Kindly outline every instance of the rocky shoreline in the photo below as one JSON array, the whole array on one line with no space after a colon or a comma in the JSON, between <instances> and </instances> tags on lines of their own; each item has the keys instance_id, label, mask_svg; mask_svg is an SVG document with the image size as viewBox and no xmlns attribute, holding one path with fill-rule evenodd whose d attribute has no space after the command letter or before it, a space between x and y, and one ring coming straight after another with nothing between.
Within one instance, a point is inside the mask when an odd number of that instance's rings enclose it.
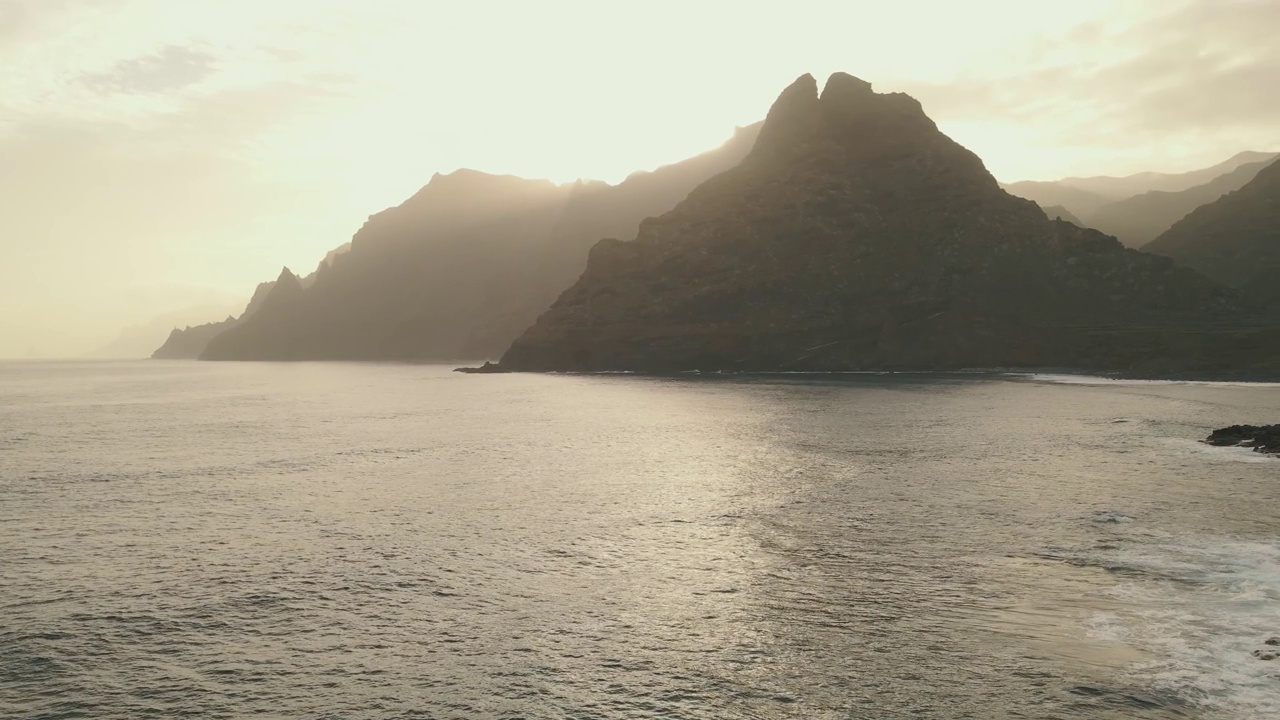
<instances>
[{"instance_id":1,"label":"rocky shoreline","mask_svg":"<svg viewBox=\"0 0 1280 720\"><path fill-rule=\"evenodd\" d=\"M1205 442L1214 446L1237 447L1246 447L1251 448L1256 452L1274 455L1280 455L1280 424L1262 426L1248 425L1235 425L1215 430L1206 438Z\"/></svg>"}]
</instances>

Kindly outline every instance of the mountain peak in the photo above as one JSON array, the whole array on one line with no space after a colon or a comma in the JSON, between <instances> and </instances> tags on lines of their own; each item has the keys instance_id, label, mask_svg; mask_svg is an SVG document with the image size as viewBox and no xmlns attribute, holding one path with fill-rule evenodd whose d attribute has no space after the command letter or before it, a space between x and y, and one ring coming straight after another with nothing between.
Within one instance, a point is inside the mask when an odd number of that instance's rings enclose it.
<instances>
[{"instance_id":1,"label":"mountain peak","mask_svg":"<svg viewBox=\"0 0 1280 720\"><path fill-rule=\"evenodd\" d=\"M870 83L847 73L837 72L829 77L820 97L820 101L838 100L848 98L864 98L875 94Z\"/></svg>"},{"instance_id":2,"label":"mountain peak","mask_svg":"<svg viewBox=\"0 0 1280 720\"><path fill-rule=\"evenodd\" d=\"M817 82L811 74L804 74L783 90L768 112L755 146L757 151L784 147L795 144L816 133L821 123Z\"/></svg>"},{"instance_id":3,"label":"mountain peak","mask_svg":"<svg viewBox=\"0 0 1280 720\"><path fill-rule=\"evenodd\" d=\"M290 298L299 295L304 291L300 278L287 267L283 267L281 272L268 294L266 299L267 303L277 303L283 298Z\"/></svg>"},{"instance_id":4,"label":"mountain peak","mask_svg":"<svg viewBox=\"0 0 1280 720\"><path fill-rule=\"evenodd\" d=\"M509 370L765 371L1048 366L1131 369L1139 362L1198 368L1221 352L1214 342L1171 346L1184 327L1249 313L1236 294L1166 260L1123 249L1114 239L1066 222L1052 222L1032 203L1003 193L978 157L941 132L915 99L901 93L874 93L868 82L837 73L819 96L811 75L796 80L775 102L754 152L739 167L709 179L668 214L645 222L634 241L604 241L594 246L579 280L511 346L499 364ZM1231 363L1263 365L1280 350L1280 332L1238 342Z\"/></svg>"}]
</instances>

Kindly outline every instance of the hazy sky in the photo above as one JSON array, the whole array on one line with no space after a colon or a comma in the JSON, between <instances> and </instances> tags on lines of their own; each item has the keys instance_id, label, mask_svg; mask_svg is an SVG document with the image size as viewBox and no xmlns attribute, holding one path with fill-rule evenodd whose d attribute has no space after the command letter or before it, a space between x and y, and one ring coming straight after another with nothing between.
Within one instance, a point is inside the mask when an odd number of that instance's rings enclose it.
<instances>
[{"instance_id":1,"label":"hazy sky","mask_svg":"<svg viewBox=\"0 0 1280 720\"><path fill-rule=\"evenodd\" d=\"M877 90L913 93L946 132L981 155L1000 180L1187 169L1209 165L1244 149L1280 149L1280 0L1014 0L743 3L675 1L193 0L0 0L0 356L77 353L115 334L120 326L189 306L245 301L257 281L273 278L284 263L308 273L328 249L346 242L368 215L405 199L437 172L464 167L565 181L585 177L612 180L716 146L737 126L759 120L779 91L799 74L847 71L875 83Z\"/></svg>"}]
</instances>

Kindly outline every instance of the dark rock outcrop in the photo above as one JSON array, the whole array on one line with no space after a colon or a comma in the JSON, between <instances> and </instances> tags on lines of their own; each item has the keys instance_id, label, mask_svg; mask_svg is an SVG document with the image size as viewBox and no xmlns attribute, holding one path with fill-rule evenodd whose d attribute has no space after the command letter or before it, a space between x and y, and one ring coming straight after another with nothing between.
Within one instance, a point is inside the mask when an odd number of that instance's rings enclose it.
<instances>
[{"instance_id":1,"label":"dark rock outcrop","mask_svg":"<svg viewBox=\"0 0 1280 720\"><path fill-rule=\"evenodd\" d=\"M1268 160L1243 165L1204 184L1180 191L1153 191L1121 200L1102 207L1089 216L1088 226L1115 237L1128 247L1142 248L1181 219L1196 209L1244 186L1272 161Z\"/></svg>"},{"instance_id":2,"label":"dark rock outcrop","mask_svg":"<svg viewBox=\"0 0 1280 720\"><path fill-rule=\"evenodd\" d=\"M651 172L637 173L615 186L584 181L569 185L464 170L436 177L404 204L372 216L353 238L350 251L323 268L287 310L258 313L222 333L208 345L201 358L216 360L447 360L496 358L585 268L588 249L601 237L633 237L641 219L668 211L701 182L737 164L751 150L759 125L742 128L722 148Z\"/></svg>"},{"instance_id":3,"label":"dark rock outcrop","mask_svg":"<svg viewBox=\"0 0 1280 720\"><path fill-rule=\"evenodd\" d=\"M1205 440L1208 444L1216 446L1234 446L1251 447L1256 452L1272 454L1280 454L1280 424L1264 426L1244 425L1236 425L1214 430ZM1269 644L1280 644L1280 639L1273 643L1269 639Z\"/></svg>"},{"instance_id":4,"label":"dark rock outcrop","mask_svg":"<svg viewBox=\"0 0 1280 720\"><path fill-rule=\"evenodd\" d=\"M509 372L496 363L486 361L483 365L476 367L463 367L455 368L453 371L470 374L489 374Z\"/></svg>"},{"instance_id":5,"label":"dark rock outcrop","mask_svg":"<svg viewBox=\"0 0 1280 720\"><path fill-rule=\"evenodd\" d=\"M1280 332L1236 323L1252 311L1235 292L1162 258L1123 248L1114 238L1061 221L1050 221L1035 204L1003 192L978 157L940 132L915 99L902 94L877 94L862 80L837 73L819 96L812 76L799 78L773 105L753 151L739 166L702 184L670 212L642 223L635 241L603 240L592 248L585 273L509 348L500 365L511 370L739 371L1049 367L1140 372L1276 372L1280 367Z\"/></svg>"},{"instance_id":6,"label":"dark rock outcrop","mask_svg":"<svg viewBox=\"0 0 1280 720\"><path fill-rule=\"evenodd\" d=\"M1280 304L1280 161L1275 161L1263 169L1242 188L1194 211L1142 249L1169 257L1214 279L1240 289L1263 301Z\"/></svg>"}]
</instances>

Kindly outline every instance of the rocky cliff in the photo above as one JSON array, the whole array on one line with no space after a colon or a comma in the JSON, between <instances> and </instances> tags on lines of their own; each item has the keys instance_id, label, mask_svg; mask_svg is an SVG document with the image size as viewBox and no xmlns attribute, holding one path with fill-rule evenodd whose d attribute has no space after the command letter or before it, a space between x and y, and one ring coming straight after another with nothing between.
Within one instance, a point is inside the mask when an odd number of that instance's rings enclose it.
<instances>
[{"instance_id":1,"label":"rocky cliff","mask_svg":"<svg viewBox=\"0 0 1280 720\"><path fill-rule=\"evenodd\" d=\"M164 343L152 353L151 359L197 359L205 350L209 342L223 332L239 324L241 320L248 317L257 311L274 285L274 281L259 283L241 316L229 316L221 321L173 329Z\"/></svg>"},{"instance_id":2,"label":"rocky cliff","mask_svg":"<svg viewBox=\"0 0 1280 720\"><path fill-rule=\"evenodd\" d=\"M1238 288L1259 299L1280 303L1280 161L1273 161L1242 188L1194 211L1146 246L1144 250L1170 257L1219 281Z\"/></svg>"},{"instance_id":3,"label":"rocky cliff","mask_svg":"<svg viewBox=\"0 0 1280 720\"><path fill-rule=\"evenodd\" d=\"M602 237L633 237L641 219L668 211L699 183L737 164L751 149L759 125L739 129L728 143L715 151L647 173L637 173L616 186L586 181L567 185L466 170L437 176L404 204L372 216L352 240L350 251L336 259L283 310L259 313L216 336L201 357L214 360L317 359L384 360L448 360L496 357L584 270L588 248Z\"/></svg>"},{"instance_id":4,"label":"rocky cliff","mask_svg":"<svg viewBox=\"0 0 1280 720\"><path fill-rule=\"evenodd\" d=\"M942 134L913 97L879 93L854 76L835 74L820 95L813 77L803 76L777 98L752 152L739 166L702 184L670 212L642 223L635 241L604 240L592 248L585 273L508 349L499 366L508 370L737 370L741 371L1046 367L1163 372L1240 370L1262 372L1280 367L1280 340L1268 328L1226 323L1254 312L1236 293L1166 259L1125 249L1113 238L1061 221L1051 221L1036 204L1004 193L978 157Z\"/></svg>"},{"instance_id":5,"label":"rocky cliff","mask_svg":"<svg viewBox=\"0 0 1280 720\"><path fill-rule=\"evenodd\" d=\"M273 280L259 284L240 316L230 316L222 321L174 329L164 344L151 355L152 359L197 359L202 356L212 340L227 331L238 326L260 310L277 282ZM297 281L303 288L309 287L321 272L327 269L341 256L348 252L352 244L348 242L328 252L318 265L317 270ZM291 277L296 277L286 267L285 272Z\"/></svg>"}]
</instances>

